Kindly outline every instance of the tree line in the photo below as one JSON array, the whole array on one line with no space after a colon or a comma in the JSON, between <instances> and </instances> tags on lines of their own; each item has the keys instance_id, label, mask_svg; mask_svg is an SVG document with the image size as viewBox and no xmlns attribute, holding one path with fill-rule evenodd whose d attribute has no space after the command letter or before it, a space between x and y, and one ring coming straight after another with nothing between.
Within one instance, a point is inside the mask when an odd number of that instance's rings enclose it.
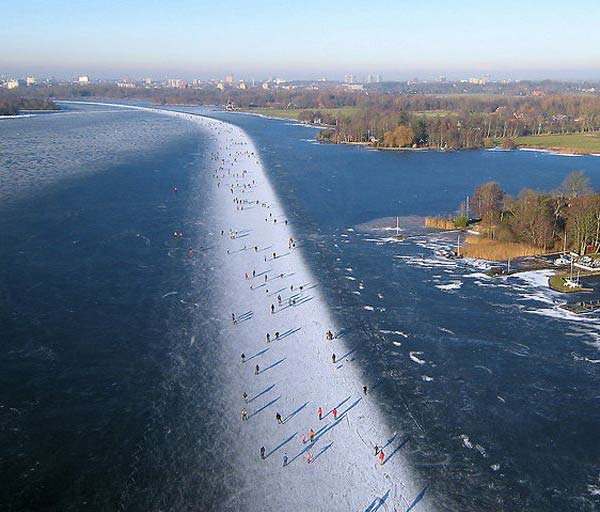
<instances>
[{"instance_id":1,"label":"tree line","mask_svg":"<svg viewBox=\"0 0 600 512\"><path fill-rule=\"evenodd\" d=\"M502 242L516 242L529 244L538 248L545 252L566 248L581 255L591 252L600 253L600 194L594 193L590 187L590 181L582 171L574 171L565 178L561 186L556 191L546 192L529 189L522 190L516 197L512 197L504 192L497 182L489 182L478 186L471 197L469 210L480 219L480 231L483 236ZM466 207L463 203L460 208L463 213Z\"/></svg>"},{"instance_id":2,"label":"tree line","mask_svg":"<svg viewBox=\"0 0 600 512\"><path fill-rule=\"evenodd\" d=\"M395 93L384 90L355 91L331 85L320 88L263 89L254 86L246 90L228 88L222 91L209 84L197 88L179 89L149 88L120 88L113 84L93 84L85 86L61 85L27 91L32 95L63 98L147 99L156 104L189 104L222 105L230 103L239 108L285 108L303 109L299 117L308 122L319 121L329 126L320 136L321 140L333 142L360 142L382 147L422 146L437 149L481 148L487 139L501 139L508 141L521 136L547 134L582 133L600 130L600 96L588 94L552 94L545 96L448 94L444 95ZM324 109L334 109L339 107L356 107L352 112L333 113Z\"/></svg>"}]
</instances>

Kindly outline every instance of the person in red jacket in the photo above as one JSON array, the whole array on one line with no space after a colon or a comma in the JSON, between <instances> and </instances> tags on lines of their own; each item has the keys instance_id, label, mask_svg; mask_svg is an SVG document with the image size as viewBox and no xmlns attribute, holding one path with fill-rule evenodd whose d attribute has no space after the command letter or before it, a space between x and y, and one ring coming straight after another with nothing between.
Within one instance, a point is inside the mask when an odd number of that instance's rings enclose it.
<instances>
[{"instance_id":1,"label":"person in red jacket","mask_svg":"<svg viewBox=\"0 0 600 512\"><path fill-rule=\"evenodd\" d=\"M378 457L379 459L380 465L383 465L385 456L383 450L381 450Z\"/></svg>"},{"instance_id":2,"label":"person in red jacket","mask_svg":"<svg viewBox=\"0 0 600 512\"><path fill-rule=\"evenodd\" d=\"M322 414L323 412L321 407L319 407L317 411L317 413L320 421L322 418Z\"/></svg>"},{"instance_id":3,"label":"person in red jacket","mask_svg":"<svg viewBox=\"0 0 600 512\"><path fill-rule=\"evenodd\" d=\"M332 412L333 414L334 420L338 419L337 418L337 412L338 412L336 408L333 408Z\"/></svg>"}]
</instances>

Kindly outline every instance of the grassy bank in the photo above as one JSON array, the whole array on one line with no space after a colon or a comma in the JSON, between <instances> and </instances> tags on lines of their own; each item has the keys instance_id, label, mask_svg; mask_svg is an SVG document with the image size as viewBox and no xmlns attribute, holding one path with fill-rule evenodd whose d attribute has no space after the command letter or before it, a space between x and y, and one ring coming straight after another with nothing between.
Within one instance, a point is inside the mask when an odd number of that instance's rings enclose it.
<instances>
[{"instance_id":1,"label":"grassy bank","mask_svg":"<svg viewBox=\"0 0 600 512\"><path fill-rule=\"evenodd\" d=\"M593 291L593 289L580 287L578 288L572 288L567 286L565 282L566 279L569 278L569 274L559 273L561 274L556 274L550 277L549 282L550 288L556 291L564 293L575 293L585 291ZM591 273L587 273L584 275L594 275Z\"/></svg>"},{"instance_id":2,"label":"grassy bank","mask_svg":"<svg viewBox=\"0 0 600 512\"><path fill-rule=\"evenodd\" d=\"M600 132L592 132L590 133L564 134L541 135L518 137L515 141L516 146L520 148L529 148L542 149L559 152L581 154L600 153ZM502 146L502 139L486 139L486 146Z\"/></svg>"},{"instance_id":3,"label":"grassy bank","mask_svg":"<svg viewBox=\"0 0 600 512\"><path fill-rule=\"evenodd\" d=\"M243 112L253 113L275 118L294 119L299 119L300 113L307 111L317 111L326 113L338 117L348 117L354 114L360 110L358 107L342 107L338 108L306 109L291 108L287 109L255 108L239 109Z\"/></svg>"},{"instance_id":4,"label":"grassy bank","mask_svg":"<svg viewBox=\"0 0 600 512\"><path fill-rule=\"evenodd\" d=\"M466 257L494 261L503 261L520 257L531 256L538 254L542 252L539 248L523 243L505 242L494 240L479 236L467 236L464 244L461 248L461 254Z\"/></svg>"},{"instance_id":5,"label":"grassy bank","mask_svg":"<svg viewBox=\"0 0 600 512\"><path fill-rule=\"evenodd\" d=\"M565 151L577 153L600 153L600 132L594 132L591 133L530 136L517 138L516 142L519 147L528 147L561 151Z\"/></svg>"}]
</instances>

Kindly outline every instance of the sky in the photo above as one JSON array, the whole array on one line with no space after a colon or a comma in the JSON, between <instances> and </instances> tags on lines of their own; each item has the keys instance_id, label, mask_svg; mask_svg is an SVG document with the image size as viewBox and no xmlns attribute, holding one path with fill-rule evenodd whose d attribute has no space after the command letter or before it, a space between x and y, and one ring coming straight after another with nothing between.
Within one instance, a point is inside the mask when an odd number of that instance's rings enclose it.
<instances>
[{"instance_id":1,"label":"sky","mask_svg":"<svg viewBox=\"0 0 600 512\"><path fill-rule=\"evenodd\" d=\"M0 75L73 77L84 73L94 78L149 77L212 78L232 74L236 77L261 79L276 76L288 79L342 78L346 74L382 74L385 79L431 78L443 75L451 79L489 74L494 78L515 78L600 79L600 0L580 0L568 2L561 0L504 0L499 2L463 0L392 1L374 0L304 0L300 1L248 0L208 1L202 0L122 1L100 0L30 0L21 2L6 2L2 7L2 28L0 32Z\"/></svg>"}]
</instances>

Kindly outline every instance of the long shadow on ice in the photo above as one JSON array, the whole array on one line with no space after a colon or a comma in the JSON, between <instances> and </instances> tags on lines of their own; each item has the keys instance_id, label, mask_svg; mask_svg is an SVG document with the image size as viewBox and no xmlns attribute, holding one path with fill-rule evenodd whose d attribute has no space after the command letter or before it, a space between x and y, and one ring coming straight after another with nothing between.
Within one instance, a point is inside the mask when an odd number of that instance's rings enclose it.
<instances>
[{"instance_id":1,"label":"long shadow on ice","mask_svg":"<svg viewBox=\"0 0 600 512\"><path fill-rule=\"evenodd\" d=\"M406 436L408 437L401 443L397 446L391 454L387 456L383 464L385 465L402 447L406 445L406 443L410 440L410 436Z\"/></svg>"},{"instance_id":2,"label":"long shadow on ice","mask_svg":"<svg viewBox=\"0 0 600 512\"><path fill-rule=\"evenodd\" d=\"M248 416L248 420L249 419L255 416L275 403L282 397L278 395L278 397L269 402L259 409L255 411Z\"/></svg>"},{"instance_id":3,"label":"long shadow on ice","mask_svg":"<svg viewBox=\"0 0 600 512\"><path fill-rule=\"evenodd\" d=\"M390 490L389 490L381 497L376 497L371 503L365 510L364 512L375 512L379 510L385 503L389 496L390 492Z\"/></svg>"},{"instance_id":4,"label":"long shadow on ice","mask_svg":"<svg viewBox=\"0 0 600 512\"><path fill-rule=\"evenodd\" d=\"M301 330L301 327L300 327L293 329L288 329L290 330L283 332L285 333L280 334L279 339L280 340L290 336L297 332Z\"/></svg>"},{"instance_id":5,"label":"long shadow on ice","mask_svg":"<svg viewBox=\"0 0 600 512\"><path fill-rule=\"evenodd\" d=\"M350 400L351 396L350 394L348 397L347 397L334 407L337 409L340 407L349 400ZM323 419L327 418L330 414L332 414L333 409L332 407L323 417Z\"/></svg>"},{"instance_id":6,"label":"long shadow on ice","mask_svg":"<svg viewBox=\"0 0 600 512\"><path fill-rule=\"evenodd\" d=\"M286 422L291 419L308 405L310 402L306 401L308 402L306 402L291 413L284 419L284 422Z\"/></svg>"},{"instance_id":7,"label":"long shadow on ice","mask_svg":"<svg viewBox=\"0 0 600 512\"><path fill-rule=\"evenodd\" d=\"M313 458L312 463L313 463L325 452L333 445L333 441L330 442L330 443L320 450L318 454Z\"/></svg>"},{"instance_id":8,"label":"long shadow on ice","mask_svg":"<svg viewBox=\"0 0 600 512\"><path fill-rule=\"evenodd\" d=\"M406 512L409 512L414 509L423 498L425 494L428 487L427 485L415 499L411 505L407 508Z\"/></svg>"},{"instance_id":9,"label":"long shadow on ice","mask_svg":"<svg viewBox=\"0 0 600 512\"><path fill-rule=\"evenodd\" d=\"M248 404L252 402L261 396L267 393L275 387L275 384L270 385L272 386L267 387L267 388L248 400Z\"/></svg>"},{"instance_id":10,"label":"long shadow on ice","mask_svg":"<svg viewBox=\"0 0 600 512\"><path fill-rule=\"evenodd\" d=\"M268 347L258 352L250 357L245 360L248 361L249 361L264 354L265 353L270 350L270 347Z\"/></svg>"},{"instance_id":11,"label":"long shadow on ice","mask_svg":"<svg viewBox=\"0 0 600 512\"><path fill-rule=\"evenodd\" d=\"M273 454L289 442L295 438L298 434L298 432L296 432L283 441L281 443L266 454L265 458L267 458Z\"/></svg>"},{"instance_id":12,"label":"long shadow on ice","mask_svg":"<svg viewBox=\"0 0 600 512\"><path fill-rule=\"evenodd\" d=\"M261 374L275 367L284 362L287 358L286 359L285 357L281 359L264 368L259 371L259 374Z\"/></svg>"}]
</instances>

